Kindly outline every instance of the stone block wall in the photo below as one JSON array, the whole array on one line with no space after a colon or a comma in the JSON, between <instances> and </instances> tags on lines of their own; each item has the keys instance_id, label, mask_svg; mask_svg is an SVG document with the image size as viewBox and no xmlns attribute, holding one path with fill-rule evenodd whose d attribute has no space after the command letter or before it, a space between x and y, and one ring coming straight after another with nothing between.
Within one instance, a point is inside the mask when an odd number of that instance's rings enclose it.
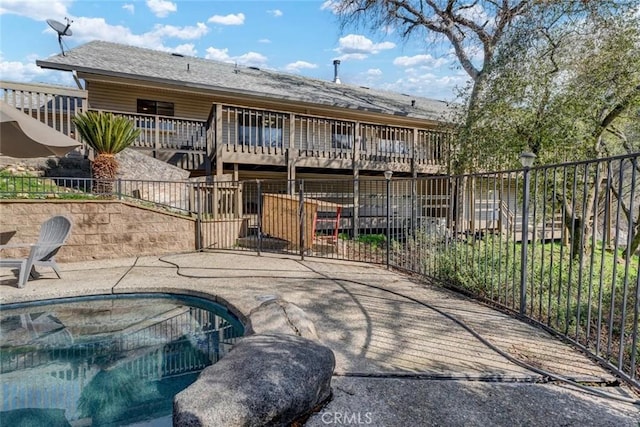
<instances>
[{"instance_id":1,"label":"stone block wall","mask_svg":"<svg viewBox=\"0 0 640 427\"><path fill-rule=\"evenodd\" d=\"M176 215L119 201L18 200L0 201L0 232L3 238L2 243L33 243L38 239L40 225L51 216L59 214L69 217L74 222L70 237L56 257L59 262L72 262L88 260L118 258L131 256L154 255L192 251L196 248L196 227L194 219ZM27 255L24 249L4 249L0 256L9 258ZM4 241L10 237L9 242Z\"/></svg>"}]
</instances>

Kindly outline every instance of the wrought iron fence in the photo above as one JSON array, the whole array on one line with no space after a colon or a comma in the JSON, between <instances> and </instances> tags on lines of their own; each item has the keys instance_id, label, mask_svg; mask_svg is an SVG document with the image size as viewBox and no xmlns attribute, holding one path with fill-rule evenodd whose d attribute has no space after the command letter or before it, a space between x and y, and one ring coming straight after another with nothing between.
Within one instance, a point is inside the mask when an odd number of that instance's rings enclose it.
<instances>
[{"instance_id":1,"label":"wrought iron fence","mask_svg":"<svg viewBox=\"0 0 640 427\"><path fill-rule=\"evenodd\" d=\"M122 200L137 203L144 206L158 208L174 213L205 218L229 218L239 214L236 208L237 203L236 198L237 184L226 182L212 184L197 180L175 181L158 181L119 179L111 180L88 178L82 178L0 175L0 199L51 199L74 200Z\"/></svg>"},{"instance_id":2,"label":"wrought iron fence","mask_svg":"<svg viewBox=\"0 0 640 427\"><path fill-rule=\"evenodd\" d=\"M638 186L638 154L608 159L539 167L524 170L461 176L442 178L391 181L390 206L400 207L407 186L447 188L448 207L429 219L412 215L408 226L397 227L393 216L410 217L401 208L391 211L391 229L388 235L389 264L467 291L526 317L581 347L636 386L640 386L639 343L638 339L640 303L639 275L640 213ZM424 209L419 191L413 192L412 209Z\"/></svg>"},{"instance_id":3,"label":"wrought iron fence","mask_svg":"<svg viewBox=\"0 0 640 427\"><path fill-rule=\"evenodd\" d=\"M240 249L259 251L283 251L308 256L318 256L379 263L402 269L468 292L527 318L587 351L631 383L640 387L639 340L640 291L638 284L640 233L640 196L637 190L638 154L599 160L480 174L444 177L373 179L350 181L313 180L244 182L242 194L246 234L237 241Z\"/></svg>"},{"instance_id":4,"label":"wrought iron fence","mask_svg":"<svg viewBox=\"0 0 640 427\"><path fill-rule=\"evenodd\" d=\"M357 180L259 180L239 182L163 182L116 180L108 196L140 202L196 217L199 239L197 249L224 248L261 252L272 251L377 263L400 269L464 290L527 318L584 349L634 385L640 387L639 339L640 291L639 287L640 206L638 154L605 159L461 176L439 176L415 178L367 177ZM65 192L73 197L95 197L93 180L52 178L50 186L0 176L0 197L15 197L20 194L35 194L44 197Z\"/></svg>"}]
</instances>

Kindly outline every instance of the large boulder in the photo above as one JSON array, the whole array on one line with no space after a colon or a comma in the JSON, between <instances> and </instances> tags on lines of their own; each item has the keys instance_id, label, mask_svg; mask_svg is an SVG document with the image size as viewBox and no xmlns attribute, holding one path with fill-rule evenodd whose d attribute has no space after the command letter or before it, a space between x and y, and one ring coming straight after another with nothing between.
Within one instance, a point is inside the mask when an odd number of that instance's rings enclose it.
<instances>
[{"instance_id":1,"label":"large boulder","mask_svg":"<svg viewBox=\"0 0 640 427\"><path fill-rule=\"evenodd\" d=\"M174 398L173 422L175 426L223 426L227 427L254 426L288 426L295 420L309 413L329 398L331 392L330 384L335 362L334 354L331 349L298 335L276 334L255 335L244 338L220 361L204 370L197 381Z\"/></svg>"}]
</instances>

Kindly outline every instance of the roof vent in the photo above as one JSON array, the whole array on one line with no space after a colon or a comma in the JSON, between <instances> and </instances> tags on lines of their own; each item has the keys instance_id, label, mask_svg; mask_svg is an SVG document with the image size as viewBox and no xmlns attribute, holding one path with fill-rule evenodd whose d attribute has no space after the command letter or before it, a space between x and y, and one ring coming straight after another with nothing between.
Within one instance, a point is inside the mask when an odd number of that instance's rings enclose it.
<instances>
[{"instance_id":1,"label":"roof vent","mask_svg":"<svg viewBox=\"0 0 640 427\"><path fill-rule=\"evenodd\" d=\"M177 57L183 57L185 56L179 53L171 53L172 56Z\"/></svg>"},{"instance_id":2,"label":"roof vent","mask_svg":"<svg viewBox=\"0 0 640 427\"><path fill-rule=\"evenodd\" d=\"M413 99L411 101L411 106L414 107L415 107L416 103L416 101L417 100Z\"/></svg>"},{"instance_id":3,"label":"roof vent","mask_svg":"<svg viewBox=\"0 0 640 427\"><path fill-rule=\"evenodd\" d=\"M253 66L249 66L248 69L259 71L260 71L260 68Z\"/></svg>"},{"instance_id":4,"label":"roof vent","mask_svg":"<svg viewBox=\"0 0 640 427\"><path fill-rule=\"evenodd\" d=\"M339 76L339 66L341 62L340 60L336 59L333 61L334 69L334 77L333 82L337 84L341 84L341 82Z\"/></svg>"}]
</instances>

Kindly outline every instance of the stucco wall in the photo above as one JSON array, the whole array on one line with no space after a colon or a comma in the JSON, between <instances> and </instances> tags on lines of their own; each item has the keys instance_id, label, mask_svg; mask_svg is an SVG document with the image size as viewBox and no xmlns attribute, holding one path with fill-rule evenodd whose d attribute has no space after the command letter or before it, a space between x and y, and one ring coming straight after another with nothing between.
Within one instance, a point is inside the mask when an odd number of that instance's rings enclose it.
<instances>
[{"instance_id":1,"label":"stucco wall","mask_svg":"<svg viewBox=\"0 0 640 427\"><path fill-rule=\"evenodd\" d=\"M53 215L60 214L68 216L73 221L73 227L67 244L61 249L56 258L59 262L71 262L96 259L104 259L143 255L156 255L195 250L195 220L118 201L75 201L51 200L44 201L32 200L16 201L0 201L0 230L4 244L7 237L12 235L8 243L34 243L38 237L40 224ZM24 256L24 250L2 250L1 257Z\"/></svg>"}]
</instances>

